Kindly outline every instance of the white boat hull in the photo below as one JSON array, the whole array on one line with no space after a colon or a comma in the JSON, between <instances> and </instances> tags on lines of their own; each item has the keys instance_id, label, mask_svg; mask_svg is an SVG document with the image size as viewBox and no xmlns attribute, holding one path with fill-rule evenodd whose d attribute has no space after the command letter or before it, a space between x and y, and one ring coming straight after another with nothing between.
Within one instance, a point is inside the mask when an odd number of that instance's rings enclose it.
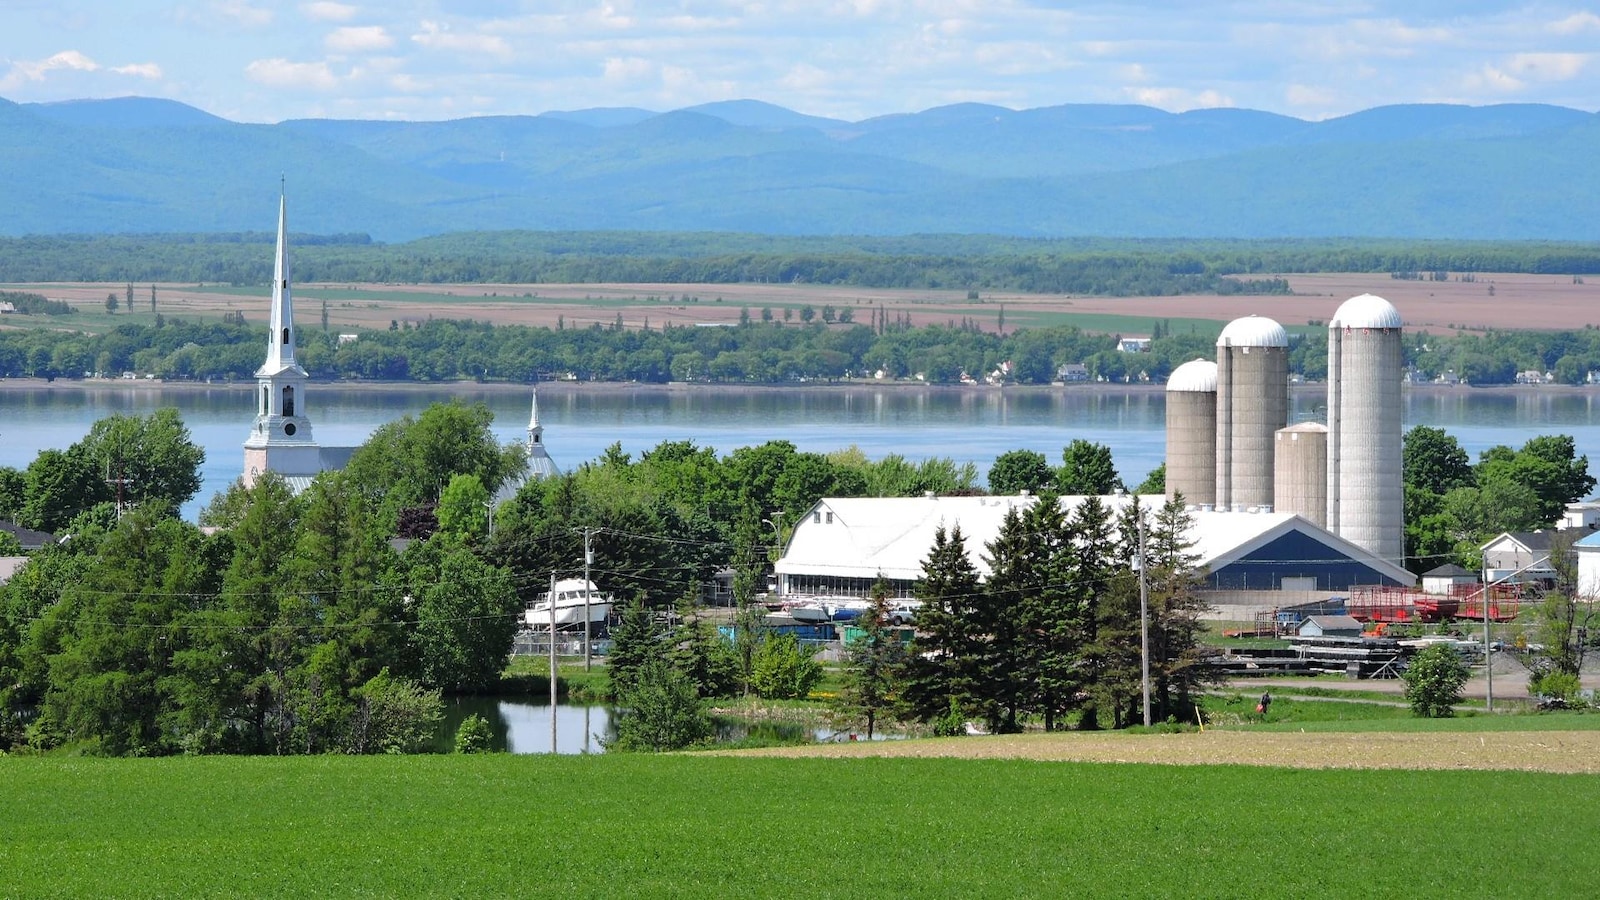
<instances>
[{"instance_id":1,"label":"white boat hull","mask_svg":"<svg viewBox=\"0 0 1600 900\"><path fill-rule=\"evenodd\" d=\"M584 623L584 606L580 603L575 605L555 607L555 626L580 625ZM547 604L538 604L525 611L525 624L539 628L548 628L550 624L550 612ZM612 604L608 602L591 602L589 609L589 622L594 623L605 622L611 614Z\"/></svg>"}]
</instances>

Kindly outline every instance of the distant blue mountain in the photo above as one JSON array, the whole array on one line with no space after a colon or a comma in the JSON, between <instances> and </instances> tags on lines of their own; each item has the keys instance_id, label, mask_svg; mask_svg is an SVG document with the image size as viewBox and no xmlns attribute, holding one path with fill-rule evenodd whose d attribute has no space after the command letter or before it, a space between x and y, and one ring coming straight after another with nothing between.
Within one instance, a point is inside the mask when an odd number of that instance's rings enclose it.
<instances>
[{"instance_id":1,"label":"distant blue mountain","mask_svg":"<svg viewBox=\"0 0 1600 900\"><path fill-rule=\"evenodd\" d=\"M39 116L76 127L134 128L145 127L165 127L222 124L226 120L188 105L170 99L131 97L94 100L75 100L26 104L26 108Z\"/></svg>"},{"instance_id":2,"label":"distant blue mountain","mask_svg":"<svg viewBox=\"0 0 1600 900\"><path fill-rule=\"evenodd\" d=\"M263 125L234 123L170 100L121 98L23 105L0 101L0 233L253 231L272 227L280 174L288 177L293 229L311 232L366 232L383 241L463 230L572 229L734 230L778 234L986 233L1029 236L1266 237L1357 236L1600 240L1600 117L1574 109L1526 104L1481 107L1418 105L1383 107L1317 123L1248 109L1208 109L1176 114L1145 106L1074 104L1017 111L985 104L959 104L853 122L806 115L751 99L665 112L623 108L417 122L310 119Z\"/></svg>"}]
</instances>

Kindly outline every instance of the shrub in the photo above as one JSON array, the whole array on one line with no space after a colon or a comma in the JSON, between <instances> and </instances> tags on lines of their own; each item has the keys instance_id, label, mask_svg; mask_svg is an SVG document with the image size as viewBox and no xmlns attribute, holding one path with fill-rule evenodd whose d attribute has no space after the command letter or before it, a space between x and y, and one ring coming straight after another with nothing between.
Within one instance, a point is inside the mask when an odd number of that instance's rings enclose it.
<instances>
[{"instance_id":1,"label":"shrub","mask_svg":"<svg viewBox=\"0 0 1600 900\"><path fill-rule=\"evenodd\" d=\"M621 699L623 706L616 719L617 739L603 744L608 751L633 752L656 752L682 749L709 738L713 730L713 724L688 676L658 660L651 660L638 669L633 685Z\"/></svg>"},{"instance_id":2,"label":"shrub","mask_svg":"<svg viewBox=\"0 0 1600 900\"><path fill-rule=\"evenodd\" d=\"M1546 671L1530 679L1528 689L1531 696L1548 698L1565 706L1581 705L1581 684L1578 676L1555 671Z\"/></svg>"},{"instance_id":3,"label":"shrub","mask_svg":"<svg viewBox=\"0 0 1600 900\"><path fill-rule=\"evenodd\" d=\"M752 685L761 697L767 699L793 699L805 697L823 674L822 665L803 649L795 636L786 634L768 636L756 650L752 662Z\"/></svg>"},{"instance_id":4,"label":"shrub","mask_svg":"<svg viewBox=\"0 0 1600 900\"><path fill-rule=\"evenodd\" d=\"M955 697L951 697L948 710L932 721L932 728L935 736L966 736L966 717Z\"/></svg>"},{"instance_id":5,"label":"shrub","mask_svg":"<svg viewBox=\"0 0 1600 900\"><path fill-rule=\"evenodd\" d=\"M348 750L357 754L426 752L431 746L442 711L441 694L436 690L428 690L405 678L392 676L386 668L356 691L357 707Z\"/></svg>"},{"instance_id":6,"label":"shrub","mask_svg":"<svg viewBox=\"0 0 1600 900\"><path fill-rule=\"evenodd\" d=\"M485 753L491 751L492 730L487 720L476 714L470 714L462 721L455 734L454 743L454 752L464 754Z\"/></svg>"},{"instance_id":7,"label":"shrub","mask_svg":"<svg viewBox=\"0 0 1600 900\"><path fill-rule=\"evenodd\" d=\"M1468 676L1467 668L1454 648L1445 644L1435 644L1424 649L1414 657L1403 676L1407 686L1405 696L1416 716L1433 718L1454 716L1453 705L1462 701L1462 688Z\"/></svg>"}]
</instances>

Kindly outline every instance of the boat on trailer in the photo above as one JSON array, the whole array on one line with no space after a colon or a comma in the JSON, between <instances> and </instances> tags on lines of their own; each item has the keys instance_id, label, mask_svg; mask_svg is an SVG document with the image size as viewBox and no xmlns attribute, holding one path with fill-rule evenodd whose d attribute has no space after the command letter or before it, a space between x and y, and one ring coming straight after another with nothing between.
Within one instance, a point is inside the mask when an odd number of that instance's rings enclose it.
<instances>
[{"instance_id":1,"label":"boat on trailer","mask_svg":"<svg viewBox=\"0 0 1600 900\"><path fill-rule=\"evenodd\" d=\"M614 604L613 598L603 593L590 581L579 578L555 581L554 591L539 594L535 601L526 608L524 619L526 624L538 628L549 628L551 624L551 611L553 607L556 627L583 625L586 599L589 613L588 621L592 623L603 623L610 617Z\"/></svg>"}]
</instances>

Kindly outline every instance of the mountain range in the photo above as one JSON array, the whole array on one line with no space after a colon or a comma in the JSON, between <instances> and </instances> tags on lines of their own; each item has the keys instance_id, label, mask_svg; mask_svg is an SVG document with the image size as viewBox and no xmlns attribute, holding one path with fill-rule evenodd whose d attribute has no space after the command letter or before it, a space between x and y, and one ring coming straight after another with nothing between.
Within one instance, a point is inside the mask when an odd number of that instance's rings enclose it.
<instances>
[{"instance_id":1,"label":"mountain range","mask_svg":"<svg viewBox=\"0 0 1600 900\"><path fill-rule=\"evenodd\" d=\"M130 98L20 104L0 99L0 234L125 233L263 231L274 227L280 175L287 182L294 231L367 233L384 242L449 232L517 229L727 231L779 234L856 235L947 233L1051 236L1293 238L1343 236L1412 238L1596 240L1600 233L1600 114L1547 105L1401 105L1316 122L1241 108L1173 113L1136 105L1068 105L1022 110L967 103L852 122L803 114L755 100L727 101L669 111L609 108L425 122L307 119L267 125L235 123L173 100Z\"/></svg>"}]
</instances>

